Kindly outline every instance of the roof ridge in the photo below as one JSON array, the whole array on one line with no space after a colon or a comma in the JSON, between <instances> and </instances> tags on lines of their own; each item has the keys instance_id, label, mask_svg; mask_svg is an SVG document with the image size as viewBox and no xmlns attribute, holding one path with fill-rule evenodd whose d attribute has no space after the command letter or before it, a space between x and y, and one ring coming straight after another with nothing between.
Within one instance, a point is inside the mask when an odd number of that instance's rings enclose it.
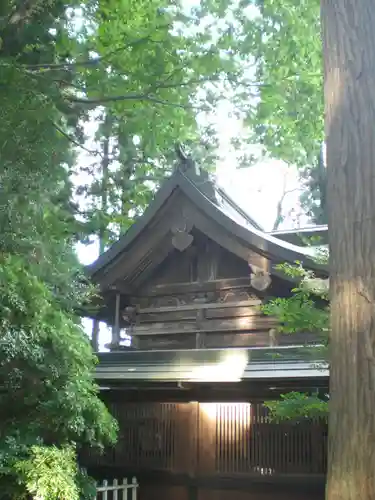
<instances>
[{"instance_id":1,"label":"roof ridge","mask_svg":"<svg viewBox=\"0 0 375 500\"><path fill-rule=\"evenodd\" d=\"M265 232L264 228L254 219L239 205L235 202L231 196L229 195L225 189L221 187L217 184L217 190L220 195L223 196L228 203L237 211L252 225L257 229L261 231Z\"/></svg>"}]
</instances>

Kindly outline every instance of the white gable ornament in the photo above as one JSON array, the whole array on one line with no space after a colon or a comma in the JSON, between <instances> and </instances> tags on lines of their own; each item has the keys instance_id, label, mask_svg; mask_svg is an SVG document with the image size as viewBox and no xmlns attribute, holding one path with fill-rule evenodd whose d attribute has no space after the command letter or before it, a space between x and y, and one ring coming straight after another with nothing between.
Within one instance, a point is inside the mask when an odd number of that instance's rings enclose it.
<instances>
[{"instance_id":1,"label":"white gable ornament","mask_svg":"<svg viewBox=\"0 0 375 500\"><path fill-rule=\"evenodd\" d=\"M250 277L250 283L252 287L256 290L260 291L264 291L270 286L271 282L271 278L269 273L261 268L250 263L249 262L249 266L251 270Z\"/></svg>"}]
</instances>

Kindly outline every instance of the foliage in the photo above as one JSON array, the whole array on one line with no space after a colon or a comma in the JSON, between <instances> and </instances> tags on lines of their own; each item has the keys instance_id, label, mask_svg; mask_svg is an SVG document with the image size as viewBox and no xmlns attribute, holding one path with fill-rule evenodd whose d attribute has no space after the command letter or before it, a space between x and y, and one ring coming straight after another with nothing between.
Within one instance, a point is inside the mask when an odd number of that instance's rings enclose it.
<instances>
[{"instance_id":1,"label":"foliage","mask_svg":"<svg viewBox=\"0 0 375 500\"><path fill-rule=\"evenodd\" d=\"M0 290L2 298L2 306L0 314L0 377L4 391L0 395L0 432L5 437L24 431L28 436L43 437L44 441L57 442L83 440L90 443L114 442L115 432L112 420L104 406L97 397L97 389L92 380L95 360L87 338L76 321L61 309L58 302L46 285L32 274L21 258L14 256L9 256L0 260Z\"/></svg>"},{"instance_id":2,"label":"foliage","mask_svg":"<svg viewBox=\"0 0 375 500\"><path fill-rule=\"evenodd\" d=\"M21 257L8 255L0 260L0 288L2 299L0 318L0 378L2 385L0 396L0 441L8 443L6 455L1 449L2 462L9 467L17 459L23 459L28 453L28 445L53 443L60 444L75 442L102 445L114 442L116 437L116 425L98 396L92 377L95 362L88 339L75 319L62 310L58 300L51 290L32 273Z\"/></svg>"},{"instance_id":3,"label":"foliage","mask_svg":"<svg viewBox=\"0 0 375 500\"><path fill-rule=\"evenodd\" d=\"M279 330L285 333L294 333L303 331L321 333L326 334L329 320L329 314L328 307L324 304L317 308L317 294L324 300L328 299L326 287L319 287L322 280L316 278L312 271L307 271L298 260L294 265L290 264L283 264L276 266L277 269L293 279L298 279L296 287L291 290L292 294L289 298L278 298L274 299L261 307L264 314L277 317L280 325Z\"/></svg>"},{"instance_id":4,"label":"foliage","mask_svg":"<svg viewBox=\"0 0 375 500\"><path fill-rule=\"evenodd\" d=\"M75 157L65 131L74 126L84 114L73 110L63 115L64 101L61 90L32 69L37 65L53 63L58 55L60 39L65 35L58 29L67 3L51 0L40 9L40 2L33 2L25 13L15 2L3 2L0 7L1 38L0 57L0 161L1 183L0 210L0 288L1 292L0 325L0 485L3 498L21 497L26 491L25 477L15 465L36 459L33 453L37 449L40 458L51 451L49 444L62 453L71 442L100 446L115 441L117 426L98 396L98 389L93 380L95 361L87 339L74 312L91 294L91 287L86 284L74 250L74 244L80 237L82 226L75 218L76 208L72 200L71 170Z\"/></svg>"},{"instance_id":5,"label":"foliage","mask_svg":"<svg viewBox=\"0 0 375 500\"><path fill-rule=\"evenodd\" d=\"M301 176L306 188L301 200L309 215L318 223L326 223L324 156L322 152L322 146L324 139L324 120L322 46L320 32L320 2L316 0L295 2L295 0L255 0L255 4L258 8L257 14L246 21L246 43L249 51L256 57L255 86L257 90L257 104L254 111L249 114L248 123L255 129L254 140L262 143L266 151L271 157L283 160L289 164L297 165L301 171Z\"/></svg>"},{"instance_id":6,"label":"foliage","mask_svg":"<svg viewBox=\"0 0 375 500\"><path fill-rule=\"evenodd\" d=\"M293 265L283 264L276 267L288 276L296 280L296 286L291 291L291 296L286 298L277 298L262 306L262 312L267 315L271 315L278 319L280 331L291 334L299 332L314 332L320 334L322 346L319 350L323 359L327 359L328 349L329 315L328 290L324 280L317 278L313 272L304 268L301 262L297 262ZM284 420L298 420L306 418L326 418L328 411L328 402L322 399L320 394L308 394L292 392L281 396L281 400L269 401L265 403L269 410L271 418L277 421ZM324 249L317 253L317 260L326 263L328 258L327 253Z\"/></svg>"},{"instance_id":7,"label":"foliage","mask_svg":"<svg viewBox=\"0 0 375 500\"><path fill-rule=\"evenodd\" d=\"M39 500L79 500L79 492L76 482L76 478L78 470L74 448L66 446L66 447L59 449L53 446L49 447L43 447L33 446L31 449L31 454L30 458L16 463L15 468L23 479L29 493Z\"/></svg>"},{"instance_id":8,"label":"foliage","mask_svg":"<svg viewBox=\"0 0 375 500\"><path fill-rule=\"evenodd\" d=\"M87 234L99 236L104 248L118 238L119 232L124 232L149 203L153 192L164 178L172 172L175 161L175 146L178 141L187 144L197 160L208 168L212 168L217 137L207 114L214 110L218 102L231 91L236 93L239 82L245 79L244 70L237 59L228 56L228 50L240 51L232 24L225 18L225 12L219 13L214 5L204 1L199 8L187 9L181 4L167 2L128 2L111 10L111 3L103 2L91 18L95 29L86 42L96 57L94 71L87 65L78 79L85 81L85 100L74 97L75 105L97 109L95 137L87 157L87 166L79 167L77 174L84 172L87 182L80 182L77 192L82 205ZM90 8L86 7L83 12L86 19L90 19ZM210 16L210 29L201 29L206 21ZM128 21L121 25L116 21L125 17ZM197 117L201 119L202 126L198 126Z\"/></svg>"},{"instance_id":9,"label":"foliage","mask_svg":"<svg viewBox=\"0 0 375 500\"><path fill-rule=\"evenodd\" d=\"M265 405L270 411L271 417L273 420L278 422L287 420L298 421L302 419L321 418L326 419L328 410L328 406L327 401L323 400L319 394L307 394L296 392L292 392L281 396L281 400L273 401L266 401Z\"/></svg>"},{"instance_id":10,"label":"foliage","mask_svg":"<svg viewBox=\"0 0 375 500\"><path fill-rule=\"evenodd\" d=\"M242 50L243 28L228 18L228 5L207 0L188 12L179 2L93 0L58 0L23 2L8 0L0 4L0 164L1 182L0 211L0 288L2 299L0 314L0 441L1 491L9 496L35 490L35 480L46 489L38 494L53 497L55 486L49 480L56 466L56 481L64 474L73 474L71 443L102 446L115 440L117 426L98 397L98 390L92 379L95 360L75 312L91 297L92 289L86 282L74 251L75 244L93 234L101 234L106 245L116 232L124 230L148 202L154 186L171 171L172 146L178 141L186 143L210 166L216 137L208 121L203 131L197 126L197 115L202 118L229 94L236 98L243 96L246 54ZM57 456L65 456L67 469L62 470L57 464ZM35 467L47 461L48 468ZM78 194L73 183L80 185ZM70 481L72 499L75 494Z\"/></svg>"},{"instance_id":11,"label":"foliage","mask_svg":"<svg viewBox=\"0 0 375 500\"><path fill-rule=\"evenodd\" d=\"M271 303L264 305L263 312L267 315L274 316L278 318L280 322L279 330L284 333L309 332L325 332L327 325L328 312L317 309L314 300L310 298L310 293L298 288L293 290L293 295L289 298L276 298Z\"/></svg>"}]
</instances>

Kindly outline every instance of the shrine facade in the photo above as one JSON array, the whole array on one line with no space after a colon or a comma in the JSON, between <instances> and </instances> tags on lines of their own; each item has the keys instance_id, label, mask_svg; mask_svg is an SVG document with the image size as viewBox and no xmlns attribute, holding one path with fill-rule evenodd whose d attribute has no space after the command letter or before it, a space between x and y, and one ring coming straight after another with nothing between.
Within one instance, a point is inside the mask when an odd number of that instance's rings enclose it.
<instances>
[{"instance_id":1,"label":"shrine facade","mask_svg":"<svg viewBox=\"0 0 375 500\"><path fill-rule=\"evenodd\" d=\"M316 332L280 333L276 319L263 314L261 306L270 299L290 296L295 282L279 270L278 265L298 261L321 277L327 276L327 269L315 261L313 248L305 246L298 231L267 233L204 173L198 175L194 168L179 168L161 187L149 207L124 236L96 261L88 270L91 278L100 288L101 299L94 316L112 327L112 338L107 352L100 353L96 376L103 398L119 421L120 433L118 445L101 456L83 453L82 461L98 479L136 474L140 485L140 497L146 500L164 497L178 500L295 499L323 499L326 459L326 423L318 421L276 423L269 418L264 402L289 391L319 391L324 395L328 389L328 369L317 348L322 342ZM301 232L326 237L326 227Z\"/></svg>"}]
</instances>

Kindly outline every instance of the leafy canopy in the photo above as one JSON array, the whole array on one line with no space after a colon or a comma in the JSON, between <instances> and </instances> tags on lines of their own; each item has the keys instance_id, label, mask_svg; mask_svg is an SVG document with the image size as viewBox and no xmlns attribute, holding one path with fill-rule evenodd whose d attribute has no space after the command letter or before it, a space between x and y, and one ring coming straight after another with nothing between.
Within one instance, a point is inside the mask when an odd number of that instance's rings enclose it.
<instances>
[{"instance_id":1,"label":"leafy canopy","mask_svg":"<svg viewBox=\"0 0 375 500\"><path fill-rule=\"evenodd\" d=\"M256 80L259 84L259 101L254 114L250 119L251 125L255 127L256 137L260 139L270 154L289 163L304 167L314 162L318 155L324 136L322 57L319 10L321 3L317 0L305 1L285 0L268 0L257 2L260 14L247 22L247 40L249 51L255 55L257 64L256 69Z\"/></svg>"},{"instance_id":2,"label":"leafy canopy","mask_svg":"<svg viewBox=\"0 0 375 500\"><path fill-rule=\"evenodd\" d=\"M246 20L246 48L255 58L253 93L256 104L247 115L247 124L254 130L253 141L263 145L267 155L299 167L305 190L301 196L302 205L313 220L318 223L327 223L325 185L324 151L323 147L324 131L323 73L320 16L320 2L316 0L256 0L252 3L257 7L252 18Z\"/></svg>"},{"instance_id":3,"label":"leafy canopy","mask_svg":"<svg viewBox=\"0 0 375 500\"><path fill-rule=\"evenodd\" d=\"M197 159L208 167L212 166L217 139L215 131L207 116L228 93L239 93L239 83L247 79L239 58L229 56L229 51L241 52L231 21L226 19L226 12L219 12L214 5L204 2L197 9L186 9L182 4L167 2L127 2L123 5L103 2L91 17L94 28L92 35L85 32L85 45L90 47L89 53L76 56L75 72L79 72L79 82L84 81L84 97L78 97L74 86L70 91L69 98L75 108L98 110L94 147L90 147L88 166L77 168L77 175L84 170L89 180L80 183L78 194L82 202L87 234L99 236L106 246L118 238L119 232L124 232L149 203L153 191L166 176L170 174L175 160L174 147L177 142L188 143ZM90 8L86 6L83 11L86 19L90 18ZM118 19L127 19L127 23L119 23ZM83 68L78 62L87 60ZM201 28L209 22L209 29Z\"/></svg>"},{"instance_id":4,"label":"leafy canopy","mask_svg":"<svg viewBox=\"0 0 375 500\"><path fill-rule=\"evenodd\" d=\"M44 498L75 498L82 483L76 477L74 446L102 446L115 440L117 426L98 397L98 389L93 380L95 360L76 312L91 296L91 287L86 283L74 250L76 242L115 223L123 229L147 202L152 188L143 177L162 178L165 174L170 147L177 141L193 143L201 134L195 117L213 108L224 95L241 91L246 80L241 63L247 59L240 46L242 27L227 19L228 6L208 1L188 12L178 2L91 0L81 2L56 0L23 2L8 0L0 4L0 162L1 184L0 209L0 289L2 297L0 312L0 373L2 388L0 395L0 487L4 496L20 498L28 493ZM92 177L80 184L81 192L91 197L92 206L78 206L72 179L83 174ZM198 149L205 158L215 144L214 134L208 126ZM85 128L94 121L98 132L92 145L85 136ZM78 159L78 151L84 152L90 159L83 168ZM108 174L103 184L103 173L106 161Z\"/></svg>"}]
</instances>

